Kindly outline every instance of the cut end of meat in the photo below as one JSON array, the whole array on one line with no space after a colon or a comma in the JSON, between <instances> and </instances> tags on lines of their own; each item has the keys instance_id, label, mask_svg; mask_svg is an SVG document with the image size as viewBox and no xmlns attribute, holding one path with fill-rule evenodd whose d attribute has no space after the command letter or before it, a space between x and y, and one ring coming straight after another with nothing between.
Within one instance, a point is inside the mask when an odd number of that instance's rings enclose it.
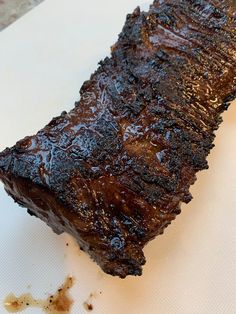
<instances>
[{"instance_id":1,"label":"cut end of meat","mask_svg":"<svg viewBox=\"0 0 236 314\"><path fill-rule=\"evenodd\" d=\"M76 238L81 250L85 251L90 254L91 258L99 264L106 273L124 278L128 275L138 276L142 274L142 267L145 263L144 255L139 242L131 241L126 243L121 234L115 234L106 239L105 232L102 240L98 238L101 235L92 234L92 228L83 221L76 221L74 212L66 208L60 200L56 200L55 196L43 184L33 183L27 178L20 177L14 174L20 171L21 167L29 161L26 155L22 152L13 154L11 150L7 150L0 154L0 178L3 182L7 193L20 205L27 208L30 215L37 217L46 222L52 228L55 233L60 234L64 232L68 232ZM76 218L80 219L79 214ZM112 230L112 226L109 228Z\"/></svg>"}]
</instances>

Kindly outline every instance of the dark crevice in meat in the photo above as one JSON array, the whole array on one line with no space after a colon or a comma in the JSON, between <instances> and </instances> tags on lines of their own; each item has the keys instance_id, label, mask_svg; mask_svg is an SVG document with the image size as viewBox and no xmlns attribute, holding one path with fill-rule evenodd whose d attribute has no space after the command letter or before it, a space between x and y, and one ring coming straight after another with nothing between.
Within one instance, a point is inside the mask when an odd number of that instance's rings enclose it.
<instances>
[{"instance_id":1,"label":"dark crevice in meat","mask_svg":"<svg viewBox=\"0 0 236 314\"><path fill-rule=\"evenodd\" d=\"M192 198L189 189L196 179L196 172L208 168L206 157L213 146L214 132L222 121L221 114L236 96L236 9L233 1L164 0L155 1L148 12L140 12L139 8L127 16L127 20L116 44L112 46L112 56L100 62L99 68L81 88L81 98L69 113L64 112L36 134L20 141L0 154L0 176L8 193L21 205L28 208L29 213L42 219L57 233L68 232L76 238L82 250L87 251L106 273L123 277L130 275L140 275L145 261L143 249L147 242L163 232L164 228L180 213L180 202L188 203Z\"/></svg>"}]
</instances>

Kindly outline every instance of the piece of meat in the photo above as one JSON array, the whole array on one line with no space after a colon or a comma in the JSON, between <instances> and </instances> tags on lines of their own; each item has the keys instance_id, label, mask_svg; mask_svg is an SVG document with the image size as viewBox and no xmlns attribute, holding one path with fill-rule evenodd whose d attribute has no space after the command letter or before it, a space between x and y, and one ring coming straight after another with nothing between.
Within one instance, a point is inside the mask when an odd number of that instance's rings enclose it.
<instances>
[{"instance_id":1,"label":"piece of meat","mask_svg":"<svg viewBox=\"0 0 236 314\"><path fill-rule=\"evenodd\" d=\"M152 239L163 232L164 228L180 213L180 204L192 200L189 188L196 178L196 172L208 167L206 158L213 146L214 132L222 121L220 116L236 95L236 10L234 1L200 0L156 0L148 12L140 12L139 8L129 15L117 42L112 48L112 55L101 62L99 68L81 88L81 98L69 113L64 112L54 119L34 136L27 137L0 154L0 175L6 190L18 204L28 208L29 213L42 219L57 233L67 232L75 237L82 250L86 251L101 267L107 273L123 277L130 275L140 275L145 259L142 249Z\"/></svg>"}]
</instances>

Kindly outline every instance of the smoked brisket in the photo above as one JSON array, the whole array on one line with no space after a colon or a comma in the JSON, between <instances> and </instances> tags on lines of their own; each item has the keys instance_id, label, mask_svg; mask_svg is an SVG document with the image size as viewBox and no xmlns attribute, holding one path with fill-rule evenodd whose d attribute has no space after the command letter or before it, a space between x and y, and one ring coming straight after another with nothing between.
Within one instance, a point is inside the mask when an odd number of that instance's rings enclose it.
<instances>
[{"instance_id":1,"label":"smoked brisket","mask_svg":"<svg viewBox=\"0 0 236 314\"><path fill-rule=\"evenodd\" d=\"M8 194L20 205L28 209L29 214L37 216L44 221L58 234L66 232L74 236L82 250L86 251L100 266L107 273L124 278L128 275L141 275L145 259L142 247L162 232L180 212L181 201L187 203L192 199L189 189L196 179L196 173L208 167L206 158L213 146L214 133L222 120L221 115L236 95L236 10L235 1L219 0L156 0L147 12L141 12L139 8L127 16L127 20L116 44L111 47L111 55L100 62L97 70L83 85L80 92L81 97L70 112L63 112L35 135L24 138L0 154L0 177Z\"/></svg>"}]
</instances>

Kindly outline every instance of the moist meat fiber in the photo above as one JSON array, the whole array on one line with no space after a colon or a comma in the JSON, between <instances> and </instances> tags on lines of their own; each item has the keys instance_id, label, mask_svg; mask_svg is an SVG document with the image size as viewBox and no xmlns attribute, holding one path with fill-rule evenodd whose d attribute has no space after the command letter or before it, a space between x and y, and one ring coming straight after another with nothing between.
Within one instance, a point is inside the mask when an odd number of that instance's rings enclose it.
<instances>
[{"instance_id":1,"label":"moist meat fiber","mask_svg":"<svg viewBox=\"0 0 236 314\"><path fill-rule=\"evenodd\" d=\"M112 46L112 56L101 61L97 70L83 85L80 92L81 98L69 113L63 112L35 135L19 141L12 148L8 148L0 154L0 177L8 194L20 205L27 208L29 213L38 217L44 221L58 234L67 232L75 237L82 250L86 251L100 266L106 273L124 278L128 275L141 275L145 259L142 249L148 242L161 233L180 212L180 202L188 203L192 197L188 190L196 179L196 172L208 167L206 158L213 146L214 132L222 121L221 115L236 95L236 10L235 1L219 0L206 1L202 0L160 0L153 3L148 12L140 12L139 8L127 16L127 20L116 44Z\"/></svg>"}]
</instances>

